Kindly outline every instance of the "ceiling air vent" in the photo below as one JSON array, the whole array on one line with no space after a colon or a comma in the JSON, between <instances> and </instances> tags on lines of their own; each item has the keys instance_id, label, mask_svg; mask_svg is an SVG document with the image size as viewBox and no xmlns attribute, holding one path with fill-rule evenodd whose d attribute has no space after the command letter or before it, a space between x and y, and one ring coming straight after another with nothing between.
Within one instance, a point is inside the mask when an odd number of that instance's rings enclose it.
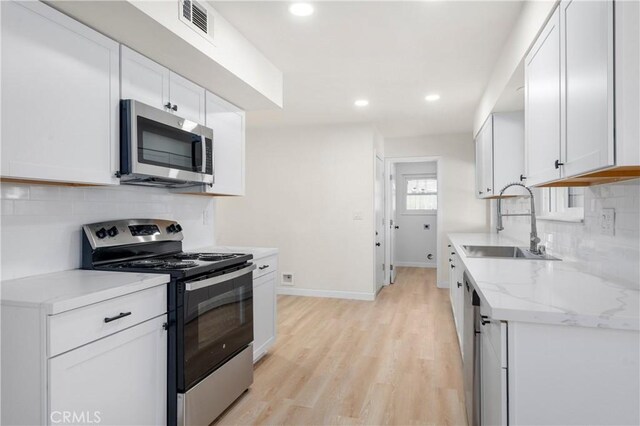
<instances>
[{"instance_id":1,"label":"ceiling air vent","mask_svg":"<svg viewBox=\"0 0 640 426\"><path fill-rule=\"evenodd\" d=\"M180 15L180 19L197 32L211 41L213 40L213 17L209 15L208 9L204 6L192 0L181 0Z\"/></svg>"}]
</instances>

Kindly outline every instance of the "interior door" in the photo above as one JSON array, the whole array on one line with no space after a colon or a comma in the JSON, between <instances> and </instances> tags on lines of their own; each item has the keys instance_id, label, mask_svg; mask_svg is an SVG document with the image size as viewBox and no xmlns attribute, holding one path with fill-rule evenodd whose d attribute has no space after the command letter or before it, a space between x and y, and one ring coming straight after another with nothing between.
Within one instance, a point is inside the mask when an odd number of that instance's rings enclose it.
<instances>
[{"instance_id":1,"label":"interior door","mask_svg":"<svg viewBox=\"0 0 640 426\"><path fill-rule=\"evenodd\" d=\"M376 269L375 276L376 288L376 292L380 290L384 284L385 275L384 236L384 164L382 159L376 157L376 161L375 172L376 176L375 183L375 233L375 247Z\"/></svg>"},{"instance_id":2,"label":"interior door","mask_svg":"<svg viewBox=\"0 0 640 426\"><path fill-rule=\"evenodd\" d=\"M396 165L392 162L390 169L390 173L391 177L390 182L390 198L388 201L390 204L390 239L389 243L390 247L390 282L391 284L395 282L397 271L395 267L395 261L396 249L395 245L397 237L396 232L398 228L396 215L397 209L396 198L397 194L396 183Z\"/></svg>"}]
</instances>

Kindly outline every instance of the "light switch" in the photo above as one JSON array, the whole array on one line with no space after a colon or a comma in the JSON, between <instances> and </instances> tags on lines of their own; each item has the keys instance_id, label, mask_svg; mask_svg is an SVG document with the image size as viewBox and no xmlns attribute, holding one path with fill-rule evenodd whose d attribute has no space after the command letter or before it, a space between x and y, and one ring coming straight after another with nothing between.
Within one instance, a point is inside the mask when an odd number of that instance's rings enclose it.
<instances>
[{"instance_id":1,"label":"light switch","mask_svg":"<svg viewBox=\"0 0 640 426\"><path fill-rule=\"evenodd\" d=\"M600 219L599 221L601 234L605 235L609 235L613 236L615 227L615 209L611 208L603 208L600 214Z\"/></svg>"}]
</instances>

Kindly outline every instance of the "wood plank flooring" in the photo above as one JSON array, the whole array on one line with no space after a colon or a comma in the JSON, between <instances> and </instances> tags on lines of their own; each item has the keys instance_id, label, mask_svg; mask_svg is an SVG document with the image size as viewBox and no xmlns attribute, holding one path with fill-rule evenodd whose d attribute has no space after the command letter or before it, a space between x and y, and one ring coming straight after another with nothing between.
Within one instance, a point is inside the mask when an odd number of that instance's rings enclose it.
<instances>
[{"instance_id":1,"label":"wood plank flooring","mask_svg":"<svg viewBox=\"0 0 640 426\"><path fill-rule=\"evenodd\" d=\"M347 424L392 425L466 425L463 396L462 365L447 290L436 288L435 269L399 268L396 284L384 288L373 302L287 296L278 296L278 339L274 349L255 366L254 385L217 420L217 425L342 425Z\"/></svg>"}]
</instances>

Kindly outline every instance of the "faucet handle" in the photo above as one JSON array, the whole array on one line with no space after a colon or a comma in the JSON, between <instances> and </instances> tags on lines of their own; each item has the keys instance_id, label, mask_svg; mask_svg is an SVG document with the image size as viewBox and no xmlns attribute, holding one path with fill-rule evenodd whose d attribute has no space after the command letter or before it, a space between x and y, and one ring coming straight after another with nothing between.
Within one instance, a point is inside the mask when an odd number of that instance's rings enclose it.
<instances>
[{"instance_id":1,"label":"faucet handle","mask_svg":"<svg viewBox=\"0 0 640 426\"><path fill-rule=\"evenodd\" d=\"M538 251L540 255L542 255L546 254L546 247L543 245L539 245L538 247Z\"/></svg>"}]
</instances>

